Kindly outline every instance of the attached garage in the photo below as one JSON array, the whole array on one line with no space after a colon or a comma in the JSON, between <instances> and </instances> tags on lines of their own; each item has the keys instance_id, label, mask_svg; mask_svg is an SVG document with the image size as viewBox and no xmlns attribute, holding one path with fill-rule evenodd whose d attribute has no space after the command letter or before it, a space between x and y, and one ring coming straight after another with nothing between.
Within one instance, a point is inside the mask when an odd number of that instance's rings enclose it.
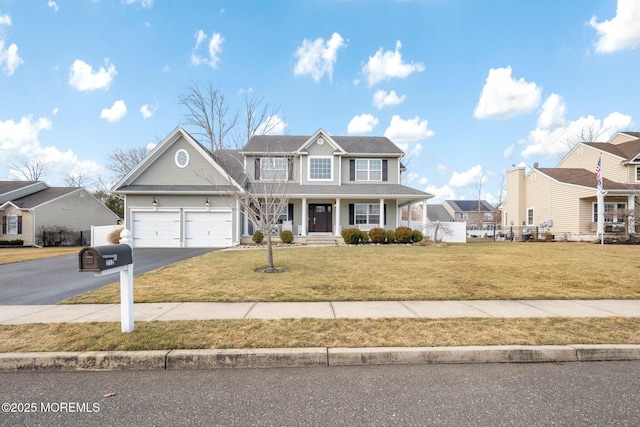
<instances>
[{"instance_id":1,"label":"attached garage","mask_svg":"<svg viewBox=\"0 0 640 427\"><path fill-rule=\"evenodd\" d=\"M171 248L180 247L180 213L178 209L175 211L132 211L132 231L134 247L159 248Z\"/></svg>"},{"instance_id":2,"label":"attached garage","mask_svg":"<svg viewBox=\"0 0 640 427\"><path fill-rule=\"evenodd\" d=\"M227 247L232 246L232 214L229 209L228 211L211 211L185 212L185 247Z\"/></svg>"}]
</instances>

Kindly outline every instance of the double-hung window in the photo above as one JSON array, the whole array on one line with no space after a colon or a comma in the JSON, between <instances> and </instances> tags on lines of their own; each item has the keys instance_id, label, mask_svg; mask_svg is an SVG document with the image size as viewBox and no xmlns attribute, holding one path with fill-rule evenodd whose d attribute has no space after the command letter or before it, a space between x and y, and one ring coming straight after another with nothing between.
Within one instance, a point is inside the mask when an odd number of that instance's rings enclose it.
<instances>
[{"instance_id":1,"label":"double-hung window","mask_svg":"<svg viewBox=\"0 0 640 427\"><path fill-rule=\"evenodd\" d=\"M332 172L332 167L333 161L332 157L309 157L309 180L320 180L329 181L333 179Z\"/></svg>"},{"instance_id":2,"label":"double-hung window","mask_svg":"<svg viewBox=\"0 0 640 427\"><path fill-rule=\"evenodd\" d=\"M626 203L604 203L604 223L615 223L624 222L624 213L626 209ZM593 203L593 222L596 223L598 222L598 214L597 203Z\"/></svg>"},{"instance_id":3,"label":"double-hung window","mask_svg":"<svg viewBox=\"0 0 640 427\"><path fill-rule=\"evenodd\" d=\"M382 159L355 159L355 177L356 181L382 181Z\"/></svg>"},{"instance_id":4,"label":"double-hung window","mask_svg":"<svg viewBox=\"0 0 640 427\"><path fill-rule=\"evenodd\" d=\"M355 224L359 224L380 225L380 204L355 204Z\"/></svg>"},{"instance_id":5,"label":"double-hung window","mask_svg":"<svg viewBox=\"0 0 640 427\"><path fill-rule=\"evenodd\" d=\"M273 181L286 181L288 178L288 158L281 158L275 157L273 158L260 158L259 167L260 168L259 173L260 180Z\"/></svg>"},{"instance_id":6,"label":"double-hung window","mask_svg":"<svg viewBox=\"0 0 640 427\"><path fill-rule=\"evenodd\" d=\"M17 215L7 215L2 217L2 234L10 235L17 234L22 234L22 217Z\"/></svg>"}]
</instances>

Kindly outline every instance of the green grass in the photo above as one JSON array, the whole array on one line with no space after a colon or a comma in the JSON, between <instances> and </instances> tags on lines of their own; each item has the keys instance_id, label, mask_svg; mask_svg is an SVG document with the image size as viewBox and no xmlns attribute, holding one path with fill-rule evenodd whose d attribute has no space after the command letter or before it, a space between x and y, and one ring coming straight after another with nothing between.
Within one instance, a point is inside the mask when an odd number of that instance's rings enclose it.
<instances>
[{"instance_id":1,"label":"green grass","mask_svg":"<svg viewBox=\"0 0 640 427\"><path fill-rule=\"evenodd\" d=\"M583 243L524 243L484 242L443 246L386 246L301 247L274 249L275 264L287 272L269 274L256 272L266 264L266 253L263 249L214 252L136 277L134 281L134 301L139 302L194 302L303 301L407 300L558 299L640 299L640 246L602 245ZM119 303L119 284L114 284L71 299L65 303Z\"/></svg>"}]
</instances>

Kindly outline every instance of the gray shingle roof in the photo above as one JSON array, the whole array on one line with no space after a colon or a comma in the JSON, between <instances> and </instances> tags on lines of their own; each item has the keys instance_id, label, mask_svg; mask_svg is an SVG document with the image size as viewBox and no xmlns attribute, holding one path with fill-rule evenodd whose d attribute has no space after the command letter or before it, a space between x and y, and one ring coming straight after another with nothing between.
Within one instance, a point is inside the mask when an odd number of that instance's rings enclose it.
<instances>
[{"instance_id":1,"label":"gray shingle roof","mask_svg":"<svg viewBox=\"0 0 640 427\"><path fill-rule=\"evenodd\" d=\"M427 204L427 217L430 221L434 222L438 221L443 222L451 222L455 220L444 207L442 204L437 205Z\"/></svg>"},{"instance_id":2,"label":"gray shingle roof","mask_svg":"<svg viewBox=\"0 0 640 427\"><path fill-rule=\"evenodd\" d=\"M0 195L26 187L37 183L39 181L0 181Z\"/></svg>"},{"instance_id":3,"label":"gray shingle roof","mask_svg":"<svg viewBox=\"0 0 640 427\"><path fill-rule=\"evenodd\" d=\"M456 212L478 212L478 200L446 200L446 203L450 205ZM484 200L480 200L480 211L489 212L495 211L495 208L488 203L488 202Z\"/></svg>"},{"instance_id":4,"label":"gray shingle roof","mask_svg":"<svg viewBox=\"0 0 640 427\"><path fill-rule=\"evenodd\" d=\"M129 185L118 188L118 193L133 193L137 192L148 193L168 193L179 192L188 194L189 193L230 193L234 191L234 187L230 185L220 186L222 185Z\"/></svg>"},{"instance_id":5,"label":"gray shingle roof","mask_svg":"<svg viewBox=\"0 0 640 427\"><path fill-rule=\"evenodd\" d=\"M303 196L307 195L320 198L324 196L332 198L342 196L366 197L370 196L374 198L384 196L400 197L405 196L409 198L418 198L427 199L433 197L431 194L398 184L386 184L382 185L360 184L328 185L303 185L292 183L285 190L292 196ZM255 183L256 194L261 194L272 193L268 190L269 183Z\"/></svg>"},{"instance_id":6,"label":"gray shingle roof","mask_svg":"<svg viewBox=\"0 0 640 427\"><path fill-rule=\"evenodd\" d=\"M12 200L10 201L19 208L26 209L33 208L60 197L79 190L77 187L50 187L27 196Z\"/></svg>"},{"instance_id":7,"label":"gray shingle roof","mask_svg":"<svg viewBox=\"0 0 640 427\"><path fill-rule=\"evenodd\" d=\"M640 153L640 139L630 141L615 145L614 144L597 142L587 142L583 144L605 152L618 156L622 158L626 161L630 161L637 157ZM628 134L634 134L629 132L625 132Z\"/></svg>"},{"instance_id":8,"label":"gray shingle roof","mask_svg":"<svg viewBox=\"0 0 640 427\"><path fill-rule=\"evenodd\" d=\"M337 136L331 138L343 149L349 154L373 154L402 155L405 153L389 139L385 137L365 136ZM251 138L241 151L249 153L264 153L268 152L277 153L292 153L298 150L311 136L269 135L256 135Z\"/></svg>"}]
</instances>

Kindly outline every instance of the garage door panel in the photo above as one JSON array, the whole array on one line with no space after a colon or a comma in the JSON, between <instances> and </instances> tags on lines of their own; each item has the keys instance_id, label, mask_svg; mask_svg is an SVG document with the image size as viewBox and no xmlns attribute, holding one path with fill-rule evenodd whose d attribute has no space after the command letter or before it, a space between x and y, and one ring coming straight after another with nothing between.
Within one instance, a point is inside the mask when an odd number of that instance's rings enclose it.
<instances>
[{"instance_id":1,"label":"garage door panel","mask_svg":"<svg viewBox=\"0 0 640 427\"><path fill-rule=\"evenodd\" d=\"M134 247L180 247L180 216L179 212L132 212L132 231L134 242Z\"/></svg>"},{"instance_id":2,"label":"garage door panel","mask_svg":"<svg viewBox=\"0 0 640 427\"><path fill-rule=\"evenodd\" d=\"M232 245L232 223L230 210L221 212L185 212L185 246L190 247L227 247Z\"/></svg>"}]
</instances>

